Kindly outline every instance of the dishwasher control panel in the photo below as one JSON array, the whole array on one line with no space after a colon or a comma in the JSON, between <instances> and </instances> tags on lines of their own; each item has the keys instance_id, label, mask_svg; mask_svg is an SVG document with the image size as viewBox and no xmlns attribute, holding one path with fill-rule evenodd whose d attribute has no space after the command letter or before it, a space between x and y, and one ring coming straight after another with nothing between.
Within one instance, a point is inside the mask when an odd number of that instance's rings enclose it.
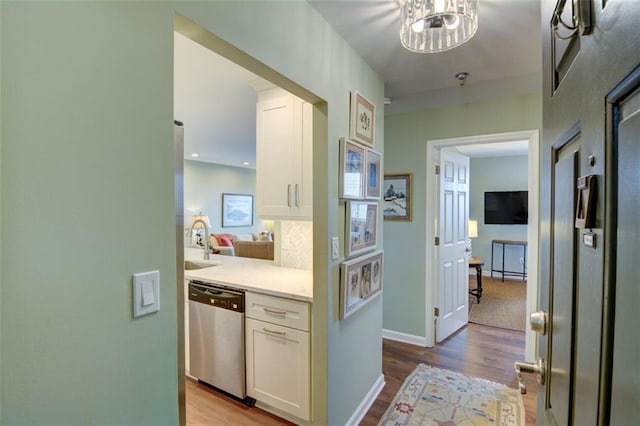
<instances>
[{"instance_id":1,"label":"dishwasher control panel","mask_svg":"<svg viewBox=\"0 0 640 426\"><path fill-rule=\"evenodd\" d=\"M244 292L237 290L224 287L220 287L206 283L195 281L189 282L189 300L219 308L239 312L244 312Z\"/></svg>"}]
</instances>

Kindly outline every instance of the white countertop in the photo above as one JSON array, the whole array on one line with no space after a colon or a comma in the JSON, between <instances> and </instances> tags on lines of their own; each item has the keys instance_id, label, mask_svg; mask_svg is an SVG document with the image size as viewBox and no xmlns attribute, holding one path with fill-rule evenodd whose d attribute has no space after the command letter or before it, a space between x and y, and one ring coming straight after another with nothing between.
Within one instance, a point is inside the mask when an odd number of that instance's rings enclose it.
<instances>
[{"instance_id":1,"label":"white countertop","mask_svg":"<svg viewBox=\"0 0 640 426\"><path fill-rule=\"evenodd\" d=\"M209 260L203 260L203 250L195 248L185 248L185 260L201 264L210 264L211 267L194 270L185 270L185 279L194 279L260 293L304 301L311 303L313 299L313 280L312 271L287 268L275 266L273 261L232 256L216 255L211 254Z\"/></svg>"}]
</instances>

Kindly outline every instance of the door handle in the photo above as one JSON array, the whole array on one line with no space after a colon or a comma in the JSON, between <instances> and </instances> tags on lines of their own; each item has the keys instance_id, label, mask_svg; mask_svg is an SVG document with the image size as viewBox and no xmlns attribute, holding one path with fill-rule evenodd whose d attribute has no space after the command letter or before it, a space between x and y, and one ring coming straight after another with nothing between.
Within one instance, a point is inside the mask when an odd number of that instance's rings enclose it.
<instances>
[{"instance_id":1,"label":"door handle","mask_svg":"<svg viewBox=\"0 0 640 426\"><path fill-rule=\"evenodd\" d=\"M542 311L538 311L530 314L530 324L531 330L537 333L544 335L547 333L548 325L548 316L546 312Z\"/></svg>"},{"instance_id":2,"label":"door handle","mask_svg":"<svg viewBox=\"0 0 640 426\"><path fill-rule=\"evenodd\" d=\"M521 362L515 362L514 365L518 380L520 394L527 394L526 385L522 376L523 373L532 374L536 374L537 383L541 385L545 384L545 364L542 358L538 358L535 363Z\"/></svg>"},{"instance_id":3,"label":"door handle","mask_svg":"<svg viewBox=\"0 0 640 426\"><path fill-rule=\"evenodd\" d=\"M295 184L294 196L295 204L296 207L299 207L299 184Z\"/></svg>"},{"instance_id":4,"label":"door handle","mask_svg":"<svg viewBox=\"0 0 640 426\"><path fill-rule=\"evenodd\" d=\"M291 184L288 184L287 187L287 206L290 207L291 207Z\"/></svg>"}]
</instances>

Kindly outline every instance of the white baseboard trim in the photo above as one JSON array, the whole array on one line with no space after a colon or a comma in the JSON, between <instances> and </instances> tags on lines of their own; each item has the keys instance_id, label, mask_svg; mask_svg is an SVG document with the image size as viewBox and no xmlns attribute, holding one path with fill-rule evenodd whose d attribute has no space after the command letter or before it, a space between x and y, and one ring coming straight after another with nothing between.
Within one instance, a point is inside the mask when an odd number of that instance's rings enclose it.
<instances>
[{"instance_id":1,"label":"white baseboard trim","mask_svg":"<svg viewBox=\"0 0 640 426\"><path fill-rule=\"evenodd\" d=\"M396 341L410 344L425 347L427 347L426 337L412 335L404 333L391 330L383 329L382 334L383 338Z\"/></svg>"},{"instance_id":2,"label":"white baseboard trim","mask_svg":"<svg viewBox=\"0 0 640 426\"><path fill-rule=\"evenodd\" d=\"M350 426L359 425L362 420L365 416L368 411L385 385L384 375L381 373L367 394L358 406L350 418L344 426Z\"/></svg>"}]
</instances>

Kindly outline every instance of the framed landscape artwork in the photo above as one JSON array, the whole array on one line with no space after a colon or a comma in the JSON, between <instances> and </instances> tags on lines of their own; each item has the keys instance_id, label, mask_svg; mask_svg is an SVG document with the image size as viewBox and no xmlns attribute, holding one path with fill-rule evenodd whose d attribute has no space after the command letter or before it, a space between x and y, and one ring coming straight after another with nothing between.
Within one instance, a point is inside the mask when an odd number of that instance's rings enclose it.
<instances>
[{"instance_id":1,"label":"framed landscape artwork","mask_svg":"<svg viewBox=\"0 0 640 426\"><path fill-rule=\"evenodd\" d=\"M383 215L385 220L412 221L412 173L406 173L404 174L387 174L384 176L383 191L384 204Z\"/></svg>"},{"instance_id":2,"label":"framed landscape artwork","mask_svg":"<svg viewBox=\"0 0 640 426\"><path fill-rule=\"evenodd\" d=\"M253 226L253 195L232 194L224 193L222 195L222 227L232 227Z\"/></svg>"},{"instance_id":3,"label":"framed landscape artwork","mask_svg":"<svg viewBox=\"0 0 640 426\"><path fill-rule=\"evenodd\" d=\"M383 272L383 251L379 250L342 263L341 268L340 315L340 319L345 319L356 311L364 306L382 291Z\"/></svg>"},{"instance_id":4,"label":"framed landscape artwork","mask_svg":"<svg viewBox=\"0 0 640 426\"><path fill-rule=\"evenodd\" d=\"M347 210L346 233L345 239L346 243L345 250L345 256L349 256L358 254L373 250L377 247L377 228L378 206L378 202L352 201L348 201L346 205Z\"/></svg>"},{"instance_id":5,"label":"framed landscape artwork","mask_svg":"<svg viewBox=\"0 0 640 426\"><path fill-rule=\"evenodd\" d=\"M365 157L365 147L357 143L341 138L340 141L340 156L339 197L349 199L364 199L364 194Z\"/></svg>"},{"instance_id":6,"label":"framed landscape artwork","mask_svg":"<svg viewBox=\"0 0 640 426\"><path fill-rule=\"evenodd\" d=\"M375 112L375 105L358 92L356 91L351 92L350 115L350 139L372 147L374 146Z\"/></svg>"},{"instance_id":7,"label":"framed landscape artwork","mask_svg":"<svg viewBox=\"0 0 640 426\"><path fill-rule=\"evenodd\" d=\"M366 149L365 162L365 199L379 199L381 191L381 163L382 157L380 153L371 149Z\"/></svg>"}]
</instances>

